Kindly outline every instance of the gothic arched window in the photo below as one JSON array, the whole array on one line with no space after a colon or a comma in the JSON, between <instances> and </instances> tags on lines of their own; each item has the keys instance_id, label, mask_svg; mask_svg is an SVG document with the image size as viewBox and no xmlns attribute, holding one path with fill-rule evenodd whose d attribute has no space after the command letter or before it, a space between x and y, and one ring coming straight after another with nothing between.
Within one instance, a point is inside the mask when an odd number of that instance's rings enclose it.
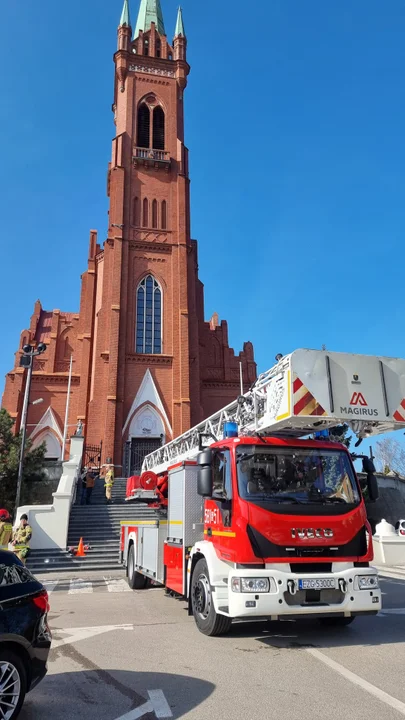
<instances>
[{"instance_id":1,"label":"gothic arched window","mask_svg":"<svg viewBox=\"0 0 405 720\"><path fill-rule=\"evenodd\" d=\"M153 149L160 150L165 150L165 115L163 110L159 105L154 109L153 116Z\"/></svg>"},{"instance_id":2,"label":"gothic arched window","mask_svg":"<svg viewBox=\"0 0 405 720\"><path fill-rule=\"evenodd\" d=\"M165 200L163 200L161 206L161 228L165 230L166 228L167 230L167 204Z\"/></svg>"},{"instance_id":3,"label":"gothic arched window","mask_svg":"<svg viewBox=\"0 0 405 720\"><path fill-rule=\"evenodd\" d=\"M150 148L150 111L148 106L144 102L138 107L137 122L137 143L138 147L143 148Z\"/></svg>"},{"instance_id":4,"label":"gothic arched window","mask_svg":"<svg viewBox=\"0 0 405 720\"><path fill-rule=\"evenodd\" d=\"M152 203L152 228L157 229L158 225L158 208L157 201L154 199Z\"/></svg>"},{"instance_id":5,"label":"gothic arched window","mask_svg":"<svg viewBox=\"0 0 405 720\"><path fill-rule=\"evenodd\" d=\"M149 217L148 206L148 202L147 198L144 198L143 203L143 216L142 223L143 227L148 227L149 225Z\"/></svg>"},{"instance_id":6,"label":"gothic arched window","mask_svg":"<svg viewBox=\"0 0 405 720\"><path fill-rule=\"evenodd\" d=\"M162 354L162 292L159 284L152 275L148 275L139 283L137 291L137 313L136 336L136 352L144 354Z\"/></svg>"}]
</instances>

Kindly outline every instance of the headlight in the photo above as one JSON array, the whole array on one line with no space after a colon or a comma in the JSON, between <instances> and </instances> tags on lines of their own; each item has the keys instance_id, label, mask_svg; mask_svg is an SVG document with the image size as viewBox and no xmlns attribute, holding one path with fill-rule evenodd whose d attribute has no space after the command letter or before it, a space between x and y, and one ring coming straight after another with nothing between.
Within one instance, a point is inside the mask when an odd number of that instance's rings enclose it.
<instances>
[{"instance_id":1,"label":"headlight","mask_svg":"<svg viewBox=\"0 0 405 720\"><path fill-rule=\"evenodd\" d=\"M379 585L378 576L376 575L367 575L363 576L357 576L358 589L361 590L365 589L366 590L378 589Z\"/></svg>"},{"instance_id":2,"label":"headlight","mask_svg":"<svg viewBox=\"0 0 405 720\"><path fill-rule=\"evenodd\" d=\"M270 588L270 583L268 578L232 578L231 585L233 592L269 592Z\"/></svg>"}]
</instances>

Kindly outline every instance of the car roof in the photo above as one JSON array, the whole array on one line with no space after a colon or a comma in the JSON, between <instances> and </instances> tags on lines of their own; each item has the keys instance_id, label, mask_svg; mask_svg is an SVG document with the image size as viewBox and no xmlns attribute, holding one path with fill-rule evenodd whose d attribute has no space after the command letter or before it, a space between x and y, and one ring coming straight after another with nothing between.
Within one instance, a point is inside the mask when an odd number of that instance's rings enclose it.
<instances>
[{"instance_id":1,"label":"car roof","mask_svg":"<svg viewBox=\"0 0 405 720\"><path fill-rule=\"evenodd\" d=\"M14 552L0 550L0 565L6 566L19 565L23 565L23 564L20 559L16 556Z\"/></svg>"}]
</instances>

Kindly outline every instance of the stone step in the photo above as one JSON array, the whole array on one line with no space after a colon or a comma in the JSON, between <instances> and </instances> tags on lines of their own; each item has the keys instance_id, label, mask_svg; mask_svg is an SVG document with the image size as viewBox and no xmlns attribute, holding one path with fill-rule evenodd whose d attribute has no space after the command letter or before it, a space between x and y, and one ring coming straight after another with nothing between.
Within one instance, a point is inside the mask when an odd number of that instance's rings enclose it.
<instances>
[{"instance_id":1,"label":"stone step","mask_svg":"<svg viewBox=\"0 0 405 720\"><path fill-rule=\"evenodd\" d=\"M116 512L112 513L100 512L95 511L93 512L81 515L76 515L78 514L71 515L70 522L80 523L84 524L87 522L97 521L101 521L118 520L118 521L127 519L131 520L132 519L136 520L138 518L143 519L147 519L154 516L148 516L128 513L122 512Z\"/></svg>"},{"instance_id":2,"label":"stone step","mask_svg":"<svg viewBox=\"0 0 405 720\"><path fill-rule=\"evenodd\" d=\"M68 535L68 540L67 542L68 546L80 543L79 542L82 537L85 543L96 544L102 546L106 543L119 543L120 537L119 533L114 533L110 534L107 538L103 535L99 534L95 534L93 535L89 533L79 534L81 533L73 534L73 533Z\"/></svg>"},{"instance_id":3,"label":"stone step","mask_svg":"<svg viewBox=\"0 0 405 720\"><path fill-rule=\"evenodd\" d=\"M149 518L137 518L122 518L106 519L102 518L98 519L90 519L85 522L72 522L69 526L69 530L75 529L76 530L81 529L85 530L90 529L98 529L103 530L103 528L114 527L118 530L121 522L129 521L129 523L134 522L140 522L149 523L154 521Z\"/></svg>"},{"instance_id":4,"label":"stone step","mask_svg":"<svg viewBox=\"0 0 405 720\"><path fill-rule=\"evenodd\" d=\"M85 503L78 502L73 505L73 509L93 507L105 507L107 504L104 499L98 499L92 497L91 502L87 504ZM108 506L122 506L126 505L125 500L117 498L113 498L113 502L108 505Z\"/></svg>"},{"instance_id":5,"label":"stone step","mask_svg":"<svg viewBox=\"0 0 405 720\"><path fill-rule=\"evenodd\" d=\"M72 535L76 535L81 533L98 534L102 537L106 535L106 533L114 532L119 535L121 526L119 521L114 523L89 523L85 525L73 525L69 526L68 536ZM136 522L131 520L128 522Z\"/></svg>"},{"instance_id":6,"label":"stone step","mask_svg":"<svg viewBox=\"0 0 405 720\"><path fill-rule=\"evenodd\" d=\"M76 515L72 516L70 522L84 525L88 522L94 522L92 521L102 522L128 520L153 520L154 516L142 514L143 515L132 513L99 513L95 512L79 517Z\"/></svg>"},{"instance_id":7,"label":"stone step","mask_svg":"<svg viewBox=\"0 0 405 720\"><path fill-rule=\"evenodd\" d=\"M65 554L58 556L54 556L32 557L27 565L30 567L33 565L50 565L64 563L71 563L72 560L88 560L95 563L118 563L119 559L119 555L118 551L106 554L94 553L90 551L86 551L86 554L84 558L78 558Z\"/></svg>"},{"instance_id":8,"label":"stone step","mask_svg":"<svg viewBox=\"0 0 405 720\"><path fill-rule=\"evenodd\" d=\"M108 508L108 510L104 508L99 508L96 506L91 506L93 507L84 509L80 512L72 512L71 517L72 520L81 520L94 517L102 517L106 518L111 517L121 517L125 516L131 519L142 518L152 518L156 516L143 512L137 512L123 506L116 506Z\"/></svg>"},{"instance_id":9,"label":"stone step","mask_svg":"<svg viewBox=\"0 0 405 720\"><path fill-rule=\"evenodd\" d=\"M105 553L113 553L117 552L119 548L119 544L115 541L105 541L109 544L102 544L86 543L91 545L91 550L85 552L90 552ZM52 557L56 557L67 554L67 550L57 550L51 549L49 550L31 550L29 554L29 558Z\"/></svg>"},{"instance_id":10,"label":"stone step","mask_svg":"<svg viewBox=\"0 0 405 720\"><path fill-rule=\"evenodd\" d=\"M131 513L136 514L155 515L147 509L137 509L135 506L114 504L108 505L91 505L80 506L72 508L71 513L73 517L80 516L87 514L103 514Z\"/></svg>"},{"instance_id":11,"label":"stone step","mask_svg":"<svg viewBox=\"0 0 405 720\"><path fill-rule=\"evenodd\" d=\"M67 551L49 552L31 551L28 557L28 561L30 564L35 563L40 563L47 559L54 561L62 561L76 559L83 559L72 555ZM85 558L91 558L94 560L98 560L102 561L104 559L109 560L113 559L117 560L119 553L119 546L107 550L97 549L85 550Z\"/></svg>"},{"instance_id":12,"label":"stone step","mask_svg":"<svg viewBox=\"0 0 405 720\"><path fill-rule=\"evenodd\" d=\"M72 507L68 532L67 547L77 547L81 537L91 548L84 558L77 558L57 549L51 550L32 551L27 562L29 568L38 572L49 572L73 569L91 569L106 570L119 567L118 563L120 543L120 521L125 520L156 520L159 516L155 509L142 504L126 503L117 501L110 504L105 504L103 496L103 488L99 487L93 492L91 505L76 505ZM122 490L125 495L126 480L122 482ZM101 500L97 504L97 496ZM113 498L117 496L113 492Z\"/></svg>"},{"instance_id":13,"label":"stone step","mask_svg":"<svg viewBox=\"0 0 405 720\"><path fill-rule=\"evenodd\" d=\"M48 573L71 571L77 572L78 571L99 571L116 570L122 567L117 561L112 561L99 563L81 558L67 562L58 562L34 564L30 565L27 561L27 567L33 574Z\"/></svg>"},{"instance_id":14,"label":"stone step","mask_svg":"<svg viewBox=\"0 0 405 720\"><path fill-rule=\"evenodd\" d=\"M79 514L87 512L91 512L95 510L108 512L121 511L143 512L149 514L155 514L154 508L150 508L145 504L136 504L130 503L120 504L114 503L108 504L104 503L99 505L93 505L92 503L88 505L84 504L84 505L73 506L71 512L74 514Z\"/></svg>"},{"instance_id":15,"label":"stone step","mask_svg":"<svg viewBox=\"0 0 405 720\"><path fill-rule=\"evenodd\" d=\"M120 520L116 521L104 522L90 522L82 524L73 524L69 526L69 530L68 535L72 532L77 533L90 531L91 532L97 531L102 534L106 532L106 530L114 530L119 533L120 529ZM129 520L129 522L143 522L136 520Z\"/></svg>"},{"instance_id":16,"label":"stone step","mask_svg":"<svg viewBox=\"0 0 405 720\"><path fill-rule=\"evenodd\" d=\"M101 526L105 524L114 524L118 525L122 522L128 521L131 522L142 521L146 522L153 519L152 517L129 516L125 515L105 516L92 515L94 516L88 516L82 519L76 518L76 517L69 523L69 527L93 527L97 525Z\"/></svg>"},{"instance_id":17,"label":"stone step","mask_svg":"<svg viewBox=\"0 0 405 720\"><path fill-rule=\"evenodd\" d=\"M100 533L92 533L93 538L92 542L102 545L106 543L108 544L110 543L112 544L117 542L117 540L120 536L120 534L116 532L113 537L106 538ZM69 533L67 538L76 538L76 537L80 540L81 535L73 533ZM87 535L90 533L86 533L86 537ZM97 539L97 535L99 536Z\"/></svg>"}]
</instances>

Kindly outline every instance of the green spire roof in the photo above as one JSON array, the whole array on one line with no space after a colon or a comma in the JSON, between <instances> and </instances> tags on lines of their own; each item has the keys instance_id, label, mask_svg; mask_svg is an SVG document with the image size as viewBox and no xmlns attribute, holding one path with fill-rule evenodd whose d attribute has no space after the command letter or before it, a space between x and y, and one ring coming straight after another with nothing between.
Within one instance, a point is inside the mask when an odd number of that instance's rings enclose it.
<instances>
[{"instance_id":1,"label":"green spire roof","mask_svg":"<svg viewBox=\"0 0 405 720\"><path fill-rule=\"evenodd\" d=\"M124 0L124 2L121 16L120 21L120 26L124 26L125 24L128 28L129 27L131 26L129 9L128 0Z\"/></svg>"},{"instance_id":2,"label":"green spire roof","mask_svg":"<svg viewBox=\"0 0 405 720\"><path fill-rule=\"evenodd\" d=\"M156 29L160 34L165 35L165 31L163 17L160 0L141 0L141 4L135 29L134 38L137 38L141 30L145 32L149 30L153 21L156 25Z\"/></svg>"},{"instance_id":3,"label":"green spire roof","mask_svg":"<svg viewBox=\"0 0 405 720\"><path fill-rule=\"evenodd\" d=\"M185 32L183 18L182 12L182 8L180 6L178 9L177 21L176 24L175 33L175 37L181 35L185 38L186 37Z\"/></svg>"}]
</instances>

